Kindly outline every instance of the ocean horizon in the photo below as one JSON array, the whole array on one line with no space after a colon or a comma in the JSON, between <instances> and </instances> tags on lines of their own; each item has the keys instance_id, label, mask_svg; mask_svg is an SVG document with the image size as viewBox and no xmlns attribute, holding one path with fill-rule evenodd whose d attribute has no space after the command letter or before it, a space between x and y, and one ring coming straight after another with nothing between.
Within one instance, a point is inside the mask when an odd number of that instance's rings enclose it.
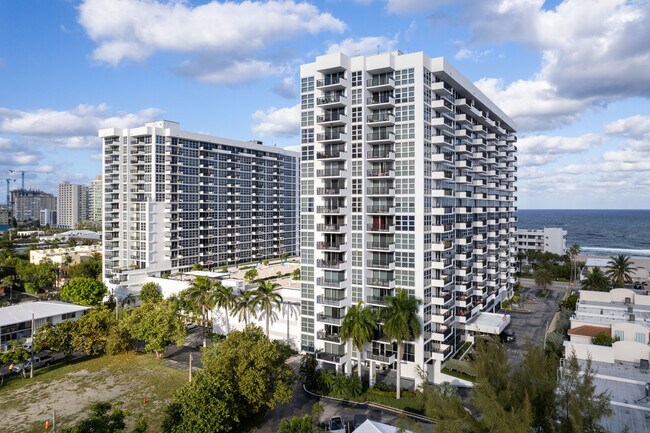
<instances>
[{"instance_id":1,"label":"ocean horizon","mask_svg":"<svg viewBox=\"0 0 650 433\"><path fill-rule=\"evenodd\" d=\"M546 227L561 227L567 230L567 247L573 244L580 245L582 254L586 255L607 256L623 254L635 257L646 258L650 257L650 209L519 209L516 213L518 220L517 227L525 229L540 229Z\"/></svg>"}]
</instances>

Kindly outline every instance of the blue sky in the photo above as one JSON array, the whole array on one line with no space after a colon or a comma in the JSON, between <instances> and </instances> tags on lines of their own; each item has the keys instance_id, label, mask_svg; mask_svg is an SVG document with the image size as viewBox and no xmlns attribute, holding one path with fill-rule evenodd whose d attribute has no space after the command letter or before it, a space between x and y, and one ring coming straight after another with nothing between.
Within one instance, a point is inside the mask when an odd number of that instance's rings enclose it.
<instances>
[{"instance_id":1,"label":"blue sky","mask_svg":"<svg viewBox=\"0 0 650 433\"><path fill-rule=\"evenodd\" d=\"M23 0L0 2L0 180L8 176L10 169L26 171L26 186L54 192L59 181L87 182L101 171L97 128L134 126L158 118L180 121L182 129L244 140L256 138L280 146L296 145L298 127L297 90L299 65L329 51L341 50L351 55L398 49L404 52L426 51L431 57L445 56L519 124L519 208L650 208L650 5L647 1L621 0L491 0L330 0L307 2L282 1L250 2L133 0Z\"/></svg>"}]
</instances>

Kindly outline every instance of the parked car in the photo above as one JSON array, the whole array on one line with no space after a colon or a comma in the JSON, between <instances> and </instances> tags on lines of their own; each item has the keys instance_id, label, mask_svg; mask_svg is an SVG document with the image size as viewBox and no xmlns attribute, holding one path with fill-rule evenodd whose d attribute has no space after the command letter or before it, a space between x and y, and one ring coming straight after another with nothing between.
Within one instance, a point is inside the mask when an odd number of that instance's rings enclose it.
<instances>
[{"instance_id":1,"label":"parked car","mask_svg":"<svg viewBox=\"0 0 650 433\"><path fill-rule=\"evenodd\" d=\"M345 424L343 420L340 416L335 416L330 419L329 426L329 431L332 433L346 433L346 429Z\"/></svg>"},{"instance_id":2,"label":"parked car","mask_svg":"<svg viewBox=\"0 0 650 433\"><path fill-rule=\"evenodd\" d=\"M34 369L49 365L54 362L54 358L50 355L46 355L41 357L37 356L30 358L23 363L21 363L14 365L13 370L14 372L19 373L23 371L23 368L26 372L31 369L32 361L34 364Z\"/></svg>"},{"instance_id":3,"label":"parked car","mask_svg":"<svg viewBox=\"0 0 650 433\"><path fill-rule=\"evenodd\" d=\"M502 343L511 342L517 341L516 340L516 336L514 331L512 330L505 330L501 332L499 336Z\"/></svg>"},{"instance_id":4,"label":"parked car","mask_svg":"<svg viewBox=\"0 0 650 433\"><path fill-rule=\"evenodd\" d=\"M188 331L192 330L198 327L197 326L195 323L190 322L186 322L186 327Z\"/></svg>"}]
</instances>

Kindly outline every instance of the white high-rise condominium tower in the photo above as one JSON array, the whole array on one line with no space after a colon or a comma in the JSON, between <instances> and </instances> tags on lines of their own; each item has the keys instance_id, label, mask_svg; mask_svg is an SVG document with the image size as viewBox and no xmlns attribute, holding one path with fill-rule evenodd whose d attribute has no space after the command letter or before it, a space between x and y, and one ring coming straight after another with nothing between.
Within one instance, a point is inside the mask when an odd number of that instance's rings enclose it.
<instances>
[{"instance_id":1,"label":"white high-rise condominium tower","mask_svg":"<svg viewBox=\"0 0 650 433\"><path fill-rule=\"evenodd\" d=\"M197 263L212 268L297 254L299 237L298 214L298 153L263 145L258 141L244 142L183 131L177 122L156 121L131 129L102 129L98 135L103 139L104 221L104 280L111 288L122 287L137 290L147 276L187 270Z\"/></svg>"},{"instance_id":2,"label":"white high-rise condominium tower","mask_svg":"<svg viewBox=\"0 0 650 433\"><path fill-rule=\"evenodd\" d=\"M73 184L66 182L58 185L57 212L57 223L58 227L63 228L74 229L79 222L88 220L88 195L89 189L87 185Z\"/></svg>"},{"instance_id":3,"label":"white high-rise condominium tower","mask_svg":"<svg viewBox=\"0 0 650 433\"><path fill-rule=\"evenodd\" d=\"M103 194L103 181L101 175L95 177L95 179L91 180L89 191L89 220L101 224L102 220Z\"/></svg>"},{"instance_id":4,"label":"white high-rise condominium tower","mask_svg":"<svg viewBox=\"0 0 650 433\"><path fill-rule=\"evenodd\" d=\"M360 359L374 371L377 367L395 368L395 346L378 330L361 355L339 338L340 326L349 306L360 301L379 310L385 307L385 297L402 288L422 301L419 314L423 329L420 337L405 344L401 375L417 379L420 366L432 381L439 381L441 364L459 350L466 340L473 338L471 328L482 312L494 312L512 293L514 277L514 249L516 146L514 122L443 58L431 58L422 52L409 54L390 52L376 55L351 57L331 53L301 66L301 163L302 349L316 352L322 366L347 371Z\"/></svg>"}]
</instances>

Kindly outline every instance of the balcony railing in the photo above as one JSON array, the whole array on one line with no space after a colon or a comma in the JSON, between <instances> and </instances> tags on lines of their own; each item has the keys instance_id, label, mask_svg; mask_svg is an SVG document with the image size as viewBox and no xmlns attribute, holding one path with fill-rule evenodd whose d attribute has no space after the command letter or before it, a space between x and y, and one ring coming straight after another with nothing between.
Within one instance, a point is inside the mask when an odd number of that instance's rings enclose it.
<instances>
[{"instance_id":1,"label":"balcony railing","mask_svg":"<svg viewBox=\"0 0 650 433\"><path fill-rule=\"evenodd\" d=\"M377 278L368 277L367 280L367 285L382 287L393 287L395 283L394 284L394 280L390 280Z\"/></svg>"},{"instance_id":2,"label":"balcony railing","mask_svg":"<svg viewBox=\"0 0 650 433\"><path fill-rule=\"evenodd\" d=\"M320 296L317 296L317 303L324 305L339 307L344 303L346 302L347 298L335 298L327 297L322 295L318 295Z\"/></svg>"},{"instance_id":3,"label":"balcony railing","mask_svg":"<svg viewBox=\"0 0 650 433\"><path fill-rule=\"evenodd\" d=\"M394 211L394 207L386 206L369 205L367 208L367 212L370 213L391 213Z\"/></svg>"},{"instance_id":4,"label":"balcony railing","mask_svg":"<svg viewBox=\"0 0 650 433\"><path fill-rule=\"evenodd\" d=\"M367 243L367 247L368 249L377 250L383 250L387 251L394 247L394 243L373 242L369 242Z\"/></svg>"},{"instance_id":5,"label":"balcony railing","mask_svg":"<svg viewBox=\"0 0 650 433\"><path fill-rule=\"evenodd\" d=\"M344 248L346 244L344 243L323 242L318 242L317 245L317 249L322 250L338 251L342 248Z\"/></svg>"},{"instance_id":6,"label":"balcony railing","mask_svg":"<svg viewBox=\"0 0 650 433\"><path fill-rule=\"evenodd\" d=\"M341 188L332 188L321 187L317 188L317 194L320 195L340 195L341 193Z\"/></svg>"},{"instance_id":7,"label":"balcony railing","mask_svg":"<svg viewBox=\"0 0 650 433\"><path fill-rule=\"evenodd\" d=\"M346 134L342 132L338 131L333 131L324 133L320 134L317 134L317 141L322 141L341 140L345 140L346 138Z\"/></svg>"},{"instance_id":8,"label":"balcony railing","mask_svg":"<svg viewBox=\"0 0 650 433\"><path fill-rule=\"evenodd\" d=\"M334 354L325 352L316 352L316 355L317 359L335 363L340 363L343 356L343 355Z\"/></svg>"},{"instance_id":9,"label":"balcony railing","mask_svg":"<svg viewBox=\"0 0 650 433\"><path fill-rule=\"evenodd\" d=\"M374 232L389 232L394 231L394 225L384 224L368 224L367 227L367 231Z\"/></svg>"},{"instance_id":10,"label":"balcony railing","mask_svg":"<svg viewBox=\"0 0 650 433\"><path fill-rule=\"evenodd\" d=\"M344 285L346 284L347 280L336 280L326 279L323 277L317 278L317 282L316 280L317 285L321 286L332 287L340 288Z\"/></svg>"},{"instance_id":11,"label":"balcony railing","mask_svg":"<svg viewBox=\"0 0 650 433\"><path fill-rule=\"evenodd\" d=\"M325 206L317 206L317 213L332 214L339 214L345 208L341 207Z\"/></svg>"},{"instance_id":12,"label":"balcony railing","mask_svg":"<svg viewBox=\"0 0 650 433\"><path fill-rule=\"evenodd\" d=\"M341 317L336 317L328 315L322 313L318 313L317 316L317 321L321 322L340 326L342 323L343 318Z\"/></svg>"},{"instance_id":13,"label":"balcony railing","mask_svg":"<svg viewBox=\"0 0 650 433\"><path fill-rule=\"evenodd\" d=\"M324 152L317 152L317 159L328 159L341 158L343 153L342 151L326 151Z\"/></svg>"},{"instance_id":14,"label":"balcony railing","mask_svg":"<svg viewBox=\"0 0 650 433\"><path fill-rule=\"evenodd\" d=\"M386 95L374 95L376 96L369 97L367 100L367 105L372 105L387 104L394 105L394 99L392 96Z\"/></svg>"},{"instance_id":15,"label":"balcony railing","mask_svg":"<svg viewBox=\"0 0 650 433\"><path fill-rule=\"evenodd\" d=\"M367 190L367 194L370 195L391 195L391 196L395 194L395 190L393 188L387 187L368 187Z\"/></svg>"},{"instance_id":16,"label":"balcony railing","mask_svg":"<svg viewBox=\"0 0 650 433\"><path fill-rule=\"evenodd\" d=\"M366 354L366 359L375 361L388 364L391 364L395 362L395 355L388 356L377 353L371 352L373 351L367 351Z\"/></svg>"},{"instance_id":17,"label":"balcony railing","mask_svg":"<svg viewBox=\"0 0 650 433\"><path fill-rule=\"evenodd\" d=\"M344 261L336 260L317 260L317 267L319 268L336 269L341 269L345 263Z\"/></svg>"},{"instance_id":18,"label":"balcony railing","mask_svg":"<svg viewBox=\"0 0 650 433\"><path fill-rule=\"evenodd\" d=\"M394 86L395 84L394 80L392 77L388 76L380 76L378 77L374 77L370 79L367 80L367 87L388 86Z\"/></svg>"},{"instance_id":19,"label":"balcony railing","mask_svg":"<svg viewBox=\"0 0 650 433\"><path fill-rule=\"evenodd\" d=\"M371 169L367 170L367 176L370 177L394 177L394 171L392 170L378 169Z\"/></svg>"},{"instance_id":20,"label":"balcony railing","mask_svg":"<svg viewBox=\"0 0 650 433\"><path fill-rule=\"evenodd\" d=\"M340 169L320 169L316 171L316 176L319 177L342 177L344 171Z\"/></svg>"},{"instance_id":21,"label":"balcony railing","mask_svg":"<svg viewBox=\"0 0 650 433\"><path fill-rule=\"evenodd\" d=\"M338 334L332 333L328 333L324 330L320 330L318 331L317 332L317 338L320 340L328 341L338 343L342 342L341 341L340 337Z\"/></svg>"},{"instance_id":22,"label":"balcony railing","mask_svg":"<svg viewBox=\"0 0 650 433\"><path fill-rule=\"evenodd\" d=\"M385 297L374 296L368 295L366 298L366 302L369 304L380 305L386 305Z\"/></svg>"},{"instance_id":23,"label":"balcony railing","mask_svg":"<svg viewBox=\"0 0 650 433\"><path fill-rule=\"evenodd\" d=\"M389 113L374 113L372 114L367 116L367 122L370 123L377 123L394 122L395 118L393 114Z\"/></svg>"},{"instance_id":24,"label":"balcony railing","mask_svg":"<svg viewBox=\"0 0 650 433\"><path fill-rule=\"evenodd\" d=\"M337 76L331 76L333 77L329 77L322 79L320 79L316 81L316 87L318 88L328 86L336 85L345 83L345 79L341 77Z\"/></svg>"},{"instance_id":25,"label":"balcony railing","mask_svg":"<svg viewBox=\"0 0 650 433\"><path fill-rule=\"evenodd\" d=\"M372 132L367 134L367 141L394 141L395 137L394 133L391 131L385 131L381 132Z\"/></svg>"},{"instance_id":26,"label":"balcony railing","mask_svg":"<svg viewBox=\"0 0 650 433\"><path fill-rule=\"evenodd\" d=\"M317 105L324 105L341 102L344 97L341 95L334 95L332 96L325 97L319 98L317 98Z\"/></svg>"},{"instance_id":27,"label":"balcony railing","mask_svg":"<svg viewBox=\"0 0 650 433\"><path fill-rule=\"evenodd\" d=\"M347 227L345 225L333 224L318 224L317 226L317 230L323 232L339 232L345 227Z\"/></svg>"},{"instance_id":28,"label":"balcony railing","mask_svg":"<svg viewBox=\"0 0 650 433\"><path fill-rule=\"evenodd\" d=\"M386 149L388 150L372 150L367 152L367 159L390 159L394 158L394 152L391 150Z\"/></svg>"},{"instance_id":29,"label":"balcony railing","mask_svg":"<svg viewBox=\"0 0 650 433\"><path fill-rule=\"evenodd\" d=\"M374 268L382 269L386 269L393 268L395 262L393 261L380 261L368 260L367 263L367 267Z\"/></svg>"}]
</instances>

